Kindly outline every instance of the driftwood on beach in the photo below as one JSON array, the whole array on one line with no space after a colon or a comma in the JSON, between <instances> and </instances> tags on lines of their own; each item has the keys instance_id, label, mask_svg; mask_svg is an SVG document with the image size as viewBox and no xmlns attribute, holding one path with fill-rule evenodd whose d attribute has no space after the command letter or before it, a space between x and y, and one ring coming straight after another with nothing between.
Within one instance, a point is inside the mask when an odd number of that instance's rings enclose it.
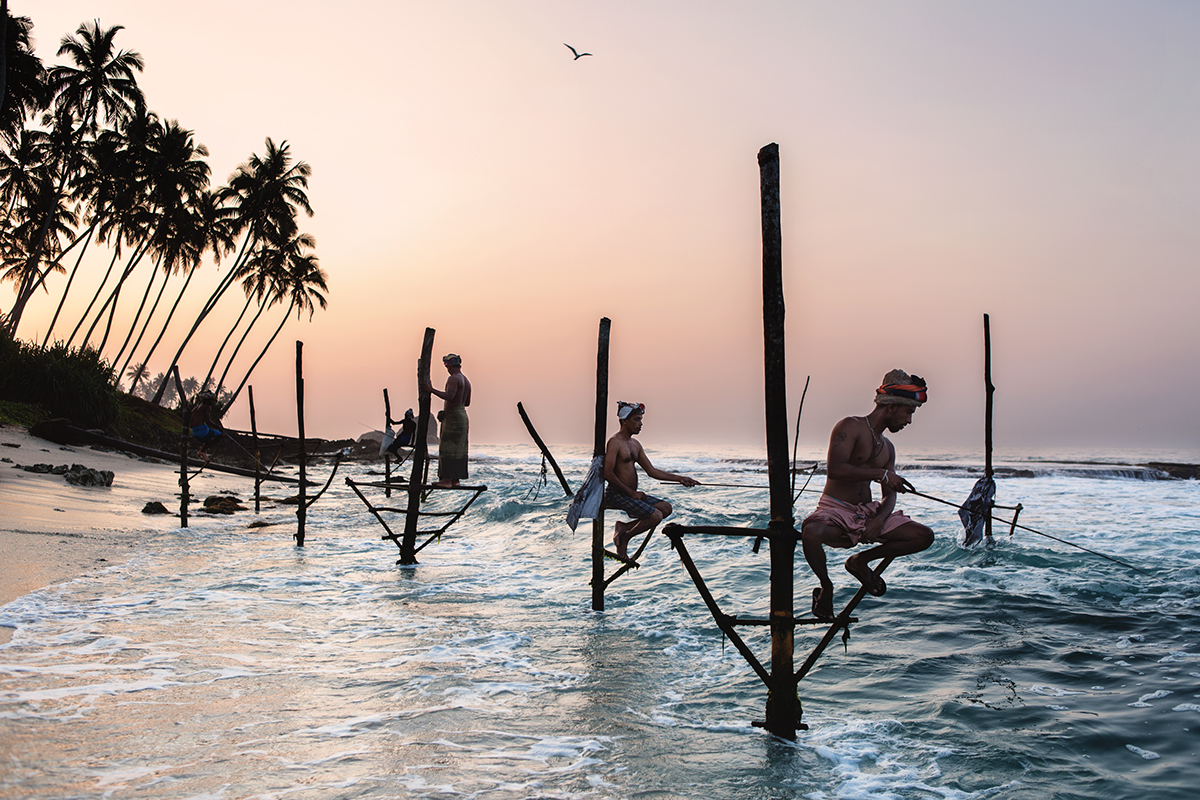
<instances>
[{"instance_id":1,"label":"driftwood on beach","mask_svg":"<svg viewBox=\"0 0 1200 800\"><path fill-rule=\"evenodd\" d=\"M171 463L178 461L178 455L121 440L93 431L76 427L68 423L59 421L54 424L52 430L38 425L29 430L32 434L59 444L79 444L96 445L145 457L155 458ZM193 466L202 467L208 470L252 478L256 477L254 470L203 461L199 459L189 458L188 463ZM263 475L262 480L272 480L283 483L299 484L299 478L276 475Z\"/></svg>"}]
</instances>

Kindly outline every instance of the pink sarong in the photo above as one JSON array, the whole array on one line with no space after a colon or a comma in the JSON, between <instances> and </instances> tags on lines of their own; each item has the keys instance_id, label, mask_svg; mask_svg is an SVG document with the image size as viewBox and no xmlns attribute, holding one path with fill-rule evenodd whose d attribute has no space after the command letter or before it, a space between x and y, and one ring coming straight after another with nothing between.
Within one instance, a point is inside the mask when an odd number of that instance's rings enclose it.
<instances>
[{"instance_id":1,"label":"pink sarong","mask_svg":"<svg viewBox=\"0 0 1200 800\"><path fill-rule=\"evenodd\" d=\"M827 495L822 494L814 511L803 521L802 526L812 521L833 525L845 531L847 536L854 546L858 544L865 530L867 519L874 515L880 506L882 501L876 501L860 504L850 504ZM903 525L913 521L901 511L896 510L884 521L880 537L884 537L891 531Z\"/></svg>"}]
</instances>

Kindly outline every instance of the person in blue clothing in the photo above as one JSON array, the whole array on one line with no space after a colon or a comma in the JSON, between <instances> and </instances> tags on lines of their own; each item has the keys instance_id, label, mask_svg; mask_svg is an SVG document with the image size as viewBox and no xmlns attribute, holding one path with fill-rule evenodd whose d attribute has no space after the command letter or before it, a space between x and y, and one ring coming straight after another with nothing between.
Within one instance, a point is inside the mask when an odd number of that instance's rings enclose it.
<instances>
[{"instance_id":1,"label":"person in blue clothing","mask_svg":"<svg viewBox=\"0 0 1200 800\"><path fill-rule=\"evenodd\" d=\"M223 436L224 432L215 426L215 413L216 397L213 392L206 390L198 393L190 420L190 435L199 442L198 456L207 461L211 456L209 448Z\"/></svg>"}]
</instances>

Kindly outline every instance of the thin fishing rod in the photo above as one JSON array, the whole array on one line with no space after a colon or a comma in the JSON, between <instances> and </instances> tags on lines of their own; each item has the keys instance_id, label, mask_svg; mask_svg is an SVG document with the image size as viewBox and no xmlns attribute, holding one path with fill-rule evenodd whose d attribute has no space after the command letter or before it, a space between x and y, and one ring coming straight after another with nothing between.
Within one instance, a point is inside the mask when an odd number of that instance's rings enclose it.
<instances>
[{"instance_id":1,"label":"thin fishing rod","mask_svg":"<svg viewBox=\"0 0 1200 800\"><path fill-rule=\"evenodd\" d=\"M807 376L805 385L799 405L797 415L793 449L791 489L793 496L793 507L795 503L795 496L796 464L801 417L804 403L811 376Z\"/></svg>"},{"instance_id":2,"label":"thin fishing rod","mask_svg":"<svg viewBox=\"0 0 1200 800\"><path fill-rule=\"evenodd\" d=\"M1024 525L1014 523L1005 519L989 515L992 520L1004 524L1051 539L1108 560L1147 576L1151 577L1150 573L1120 560L1102 553L1089 549L1066 540L1034 529ZM961 505L913 490L907 490L907 494L913 494L920 497L962 509Z\"/></svg>"}]
</instances>

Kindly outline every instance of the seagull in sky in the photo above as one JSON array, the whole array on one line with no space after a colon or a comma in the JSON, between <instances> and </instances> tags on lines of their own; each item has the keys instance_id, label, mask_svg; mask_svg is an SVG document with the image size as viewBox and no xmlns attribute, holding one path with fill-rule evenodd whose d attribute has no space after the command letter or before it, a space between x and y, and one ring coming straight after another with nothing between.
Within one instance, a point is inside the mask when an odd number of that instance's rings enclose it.
<instances>
[{"instance_id":1,"label":"seagull in sky","mask_svg":"<svg viewBox=\"0 0 1200 800\"><path fill-rule=\"evenodd\" d=\"M574 56L574 60L577 60L582 57L587 56L591 56L594 54L588 53L580 53L575 50L575 48L568 44L564 43L564 47L565 45L571 51Z\"/></svg>"}]
</instances>

